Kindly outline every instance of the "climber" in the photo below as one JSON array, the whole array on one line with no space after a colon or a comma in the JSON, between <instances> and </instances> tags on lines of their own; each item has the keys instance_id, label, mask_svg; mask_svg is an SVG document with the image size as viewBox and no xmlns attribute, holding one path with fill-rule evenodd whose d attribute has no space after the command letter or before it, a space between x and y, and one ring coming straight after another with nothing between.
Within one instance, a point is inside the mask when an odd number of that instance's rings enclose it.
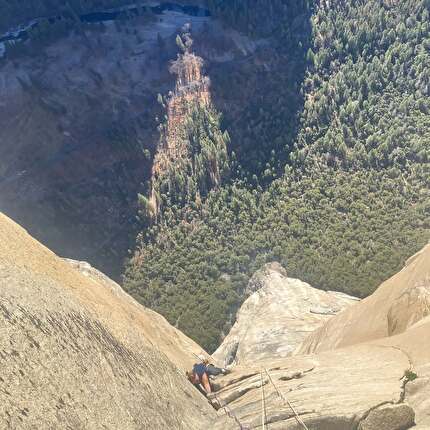
<instances>
[{"instance_id":1,"label":"climber","mask_svg":"<svg viewBox=\"0 0 430 430\"><path fill-rule=\"evenodd\" d=\"M199 358L200 362L206 366L206 373L207 373L209 377L215 377L221 375L225 375L229 373L230 373L227 369L218 367L217 367L209 362L211 361L202 354L201 354L197 356Z\"/></svg>"},{"instance_id":2,"label":"climber","mask_svg":"<svg viewBox=\"0 0 430 430\"><path fill-rule=\"evenodd\" d=\"M197 388L205 395L210 394L212 391L206 367L206 364L202 363L196 363L193 367L192 372L187 372L187 376L190 382Z\"/></svg>"},{"instance_id":3,"label":"climber","mask_svg":"<svg viewBox=\"0 0 430 430\"><path fill-rule=\"evenodd\" d=\"M227 374L228 372L226 369L220 368L210 364L209 360L202 355L198 356L201 362L194 364L193 368L191 372L187 372L187 376L191 383L197 387L202 393L206 395L212 392L212 388L210 382L210 377L214 377L223 374ZM200 388L203 387L204 391L205 392Z\"/></svg>"}]
</instances>

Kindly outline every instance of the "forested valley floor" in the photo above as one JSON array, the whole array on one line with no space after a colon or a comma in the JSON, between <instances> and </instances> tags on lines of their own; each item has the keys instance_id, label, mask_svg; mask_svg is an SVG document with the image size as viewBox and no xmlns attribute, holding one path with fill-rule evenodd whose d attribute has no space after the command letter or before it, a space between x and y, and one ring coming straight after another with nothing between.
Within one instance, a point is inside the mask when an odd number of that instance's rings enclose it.
<instances>
[{"instance_id":1,"label":"forested valley floor","mask_svg":"<svg viewBox=\"0 0 430 430\"><path fill-rule=\"evenodd\" d=\"M281 1L263 2L211 0L210 9L228 24L256 37L269 37L271 54L264 58L266 48L258 54L261 67L250 68L249 75L225 77L225 91L253 91L251 84L263 81L264 85L258 86L246 117L238 119L226 108L222 125L230 134L231 178L201 201L170 205L163 221L150 227L143 224L139 248L127 267L125 287L136 298L164 315L174 324L209 350L213 350L234 320L235 311L244 298L244 289L251 275L265 263L275 260L285 266L290 276L298 277L321 289L342 291L363 297L371 293L378 284L400 268L405 259L423 246L430 237L429 161L430 145L430 46L429 1L386 2L377 0L353 2L336 1L318 4L298 0L287 7ZM212 75L214 87L222 91L221 78Z\"/></svg>"}]
</instances>

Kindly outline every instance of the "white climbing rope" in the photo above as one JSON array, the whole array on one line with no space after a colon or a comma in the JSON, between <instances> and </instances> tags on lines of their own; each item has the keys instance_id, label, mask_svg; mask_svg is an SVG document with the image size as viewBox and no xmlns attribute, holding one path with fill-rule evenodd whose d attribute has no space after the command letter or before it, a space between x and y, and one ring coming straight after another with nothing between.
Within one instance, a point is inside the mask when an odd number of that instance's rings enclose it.
<instances>
[{"instance_id":1,"label":"white climbing rope","mask_svg":"<svg viewBox=\"0 0 430 430\"><path fill-rule=\"evenodd\" d=\"M264 368L264 370L268 377L268 379L273 386L279 398L290 408L294 415L294 417L298 424L305 430L309 430L305 423L303 421L290 401L283 395L274 382L268 370ZM261 428L263 430L268 430L266 402L264 385L263 370L261 370L260 373L261 402L262 415ZM241 423L241 422L233 411L225 404L223 405L218 397L214 391L213 394L220 407L228 417L234 420L238 426L240 430L249 430L250 427Z\"/></svg>"},{"instance_id":2,"label":"white climbing rope","mask_svg":"<svg viewBox=\"0 0 430 430\"><path fill-rule=\"evenodd\" d=\"M264 387L263 374L263 370L261 370L260 375L261 387L261 391L262 411L262 430L265 430L266 428L266 411L265 396Z\"/></svg>"},{"instance_id":3,"label":"white climbing rope","mask_svg":"<svg viewBox=\"0 0 430 430\"><path fill-rule=\"evenodd\" d=\"M238 426L240 430L250 430L250 427L241 423L241 422L236 415L227 405L221 406L221 402L219 398L217 396L215 392L213 393L215 397L215 398L222 409L227 416L235 421Z\"/></svg>"},{"instance_id":4,"label":"white climbing rope","mask_svg":"<svg viewBox=\"0 0 430 430\"><path fill-rule=\"evenodd\" d=\"M304 423L291 403L280 391L275 384L268 370L266 368L265 371L278 396L281 398L284 403L284 404L288 405L290 409L291 409L298 424L302 426L304 430L309 430L305 423Z\"/></svg>"}]
</instances>

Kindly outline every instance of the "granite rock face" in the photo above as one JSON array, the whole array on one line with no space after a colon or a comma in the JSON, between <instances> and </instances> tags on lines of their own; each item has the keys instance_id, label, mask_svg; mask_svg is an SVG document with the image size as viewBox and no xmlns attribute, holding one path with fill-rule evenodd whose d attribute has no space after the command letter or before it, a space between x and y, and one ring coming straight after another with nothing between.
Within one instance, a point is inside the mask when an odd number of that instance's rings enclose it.
<instances>
[{"instance_id":1,"label":"granite rock face","mask_svg":"<svg viewBox=\"0 0 430 430\"><path fill-rule=\"evenodd\" d=\"M411 428L415 423L415 412L409 405L403 404L396 405L384 405L371 411L367 417L361 421L358 430L401 430Z\"/></svg>"},{"instance_id":2,"label":"granite rock face","mask_svg":"<svg viewBox=\"0 0 430 430\"><path fill-rule=\"evenodd\" d=\"M285 270L277 262L266 265L261 271L256 272L249 282L248 291L251 295L244 303L237 314L236 321L230 332L221 345L213 355L214 359L224 366L235 364L243 365L252 364L253 362L270 358L275 360L292 354L295 350L308 335L334 315L343 309L358 301L356 298L340 293L322 291L312 287L308 284L297 279L288 278Z\"/></svg>"},{"instance_id":3,"label":"granite rock face","mask_svg":"<svg viewBox=\"0 0 430 430\"><path fill-rule=\"evenodd\" d=\"M237 422L229 416L234 415L244 428L254 429L261 425L264 411L266 422L271 430L302 430L302 426L298 424L290 404L310 430L405 430L411 428L430 429L430 342L427 337L430 332L430 318L411 327L405 333L371 342L309 355L296 355L279 360L261 360L247 367L238 366L218 381L218 390L213 397L223 406L218 412L215 430L232 430L237 428Z\"/></svg>"},{"instance_id":4,"label":"granite rock face","mask_svg":"<svg viewBox=\"0 0 430 430\"><path fill-rule=\"evenodd\" d=\"M330 430L383 429L371 425L381 420L381 416L390 416L391 422L402 423L409 423L409 427L386 427L386 429L409 428L414 418L414 411L412 407L401 402L404 396L403 377L405 370L409 369L409 361L407 355L395 348L382 348L376 345L359 345L349 348L315 355L290 357L276 361L261 361L250 367L237 366L231 373L219 380L219 390L216 394L218 401L232 411L243 426L253 429L261 425L263 412L270 429L295 430L303 429L298 423L292 410L282 398L287 399L310 430ZM214 430L232 430L237 428L237 424L221 408L218 412L218 417ZM370 414L379 405L386 405L386 409ZM265 407L262 402L263 396L261 382L263 382ZM401 409L395 408L399 403ZM277 390L283 397L278 396ZM394 408L391 412L388 408Z\"/></svg>"},{"instance_id":5,"label":"granite rock face","mask_svg":"<svg viewBox=\"0 0 430 430\"><path fill-rule=\"evenodd\" d=\"M0 429L99 429L208 429L214 417L214 411L204 398L187 382L183 370L195 361L194 353L202 351L197 345L168 324L165 319L137 304L114 283L95 270L80 263L68 264L30 237L24 230L4 216L0 215Z\"/></svg>"},{"instance_id":6,"label":"granite rock face","mask_svg":"<svg viewBox=\"0 0 430 430\"><path fill-rule=\"evenodd\" d=\"M383 283L373 294L356 305L347 309L333 318L309 336L297 352L302 353L318 352L374 340L401 333L430 314L430 244L407 261L405 267L398 273Z\"/></svg>"},{"instance_id":7,"label":"granite rock face","mask_svg":"<svg viewBox=\"0 0 430 430\"><path fill-rule=\"evenodd\" d=\"M281 359L267 356L255 361L251 365L234 367L230 374L223 377L218 381L218 390L213 397L221 406L214 430L234 430L241 422L242 428L261 428L263 421L273 430L300 430L304 428L297 420L302 420L309 430L404 430L412 428L419 430L430 430L430 316L426 316L426 296L423 292L426 288L429 277L430 245L408 261L403 270L381 285L379 289L370 297L349 307L330 319L306 339L293 356ZM395 331L389 329L392 320L398 321Z\"/></svg>"},{"instance_id":8,"label":"granite rock face","mask_svg":"<svg viewBox=\"0 0 430 430\"><path fill-rule=\"evenodd\" d=\"M115 283L86 263L61 259L33 239L20 227L0 213L0 429L11 429L136 429L220 430L253 429L262 428L263 421L272 430L300 430L302 420L309 430L425 430L430 428L430 317L426 310L430 246L415 256L402 271L386 282L369 299L347 306L352 299L341 296L345 309L335 316L329 315L339 308L339 296L333 293L315 292L309 285L288 278L274 267L264 269L263 286L249 297L257 296L268 305L255 312L248 333L259 327L272 332L271 343L233 368L231 373L215 380L216 391L209 399L220 408L217 413L184 377L184 370L192 365L201 348L170 325L161 316L139 305ZM283 327L291 327L291 318L279 320L285 310L302 322L310 315L322 315L329 320L308 337L297 350L314 352L282 356L288 353L276 339L275 332L284 337ZM283 306L279 306L279 291L285 292L295 305L288 307L286 298ZM265 277L273 279L279 290L277 295L266 285ZM270 300L277 303L270 314L264 315L270 308ZM254 339L264 340L257 329Z\"/></svg>"}]
</instances>

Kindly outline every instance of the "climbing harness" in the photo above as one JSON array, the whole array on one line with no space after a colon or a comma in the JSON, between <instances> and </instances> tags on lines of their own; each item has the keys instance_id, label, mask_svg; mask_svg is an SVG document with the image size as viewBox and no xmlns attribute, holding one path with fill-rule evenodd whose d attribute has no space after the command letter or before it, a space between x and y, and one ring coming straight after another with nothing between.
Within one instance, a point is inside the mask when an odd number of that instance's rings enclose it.
<instances>
[{"instance_id":1,"label":"climbing harness","mask_svg":"<svg viewBox=\"0 0 430 430\"><path fill-rule=\"evenodd\" d=\"M290 409L291 409L298 424L302 426L304 430L309 430L305 423L303 421L300 417L295 409L289 400L286 398L284 396L277 387L274 382L268 370L266 368L265 371L278 396L284 403L284 404L288 405Z\"/></svg>"},{"instance_id":2,"label":"climbing harness","mask_svg":"<svg viewBox=\"0 0 430 430\"><path fill-rule=\"evenodd\" d=\"M234 420L237 424L240 430L251 430L251 428L247 425L242 424L238 418L234 413L227 405L221 406L221 404L220 400L217 396L216 393L213 393L218 403L228 417Z\"/></svg>"}]
</instances>

